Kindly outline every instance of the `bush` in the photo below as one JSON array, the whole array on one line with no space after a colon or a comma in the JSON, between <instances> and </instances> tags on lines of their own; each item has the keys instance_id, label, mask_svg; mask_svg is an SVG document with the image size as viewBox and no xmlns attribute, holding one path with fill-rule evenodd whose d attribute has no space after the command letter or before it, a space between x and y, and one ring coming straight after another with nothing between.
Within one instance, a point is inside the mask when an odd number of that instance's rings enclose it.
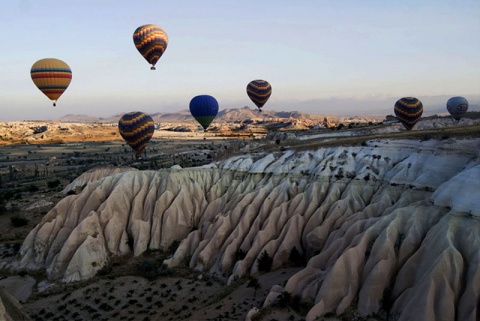
<instances>
[{"instance_id":1,"label":"bush","mask_svg":"<svg viewBox=\"0 0 480 321\"><path fill-rule=\"evenodd\" d=\"M238 249L235 254L235 261L243 260L246 256L246 253L241 250L242 249Z\"/></svg>"},{"instance_id":2,"label":"bush","mask_svg":"<svg viewBox=\"0 0 480 321\"><path fill-rule=\"evenodd\" d=\"M1 199L0 200L0 214L2 214L8 211L7 210L7 209L5 205L5 201Z\"/></svg>"},{"instance_id":3,"label":"bush","mask_svg":"<svg viewBox=\"0 0 480 321\"><path fill-rule=\"evenodd\" d=\"M291 251L289 257L290 262L294 265L297 266L303 266L306 264L306 260L304 256L299 252L295 246L294 246Z\"/></svg>"},{"instance_id":4,"label":"bush","mask_svg":"<svg viewBox=\"0 0 480 321\"><path fill-rule=\"evenodd\" d=\"M1 195L3 199L7 201L13 198L14 196L14 192L11 190L9 190L7 191Z\"/></svg>"},{"instance_id":5,"label":"bush","mask_svg":"<svg viewBox=\"0 0 480 321\"><path fill-rule=\"evenodd\" d=\"M39 190L39 187L35 185L29 185L26 189L26 191L31 193L36 192Z\"/></svg>"},{"instance_id":6,"label":"bush","mask_svg":"<svg viewBox=\"0 0 480 321\"><path fill-rule=\"evenodd\" d=\"M61 184L60 180L53 180L55 181L51 181L47 182L47 185L49 189L53 189L57 188Z\"/></svg>"},{"instance_id":7,"label":"bush","mask_svg":"<svg viewBox=\"0 0 480 321\"><path fill-rule=\"evenodd\" d=\"M270 271L272 266L273 260L268 254L267 251L263 251L259 258L257 259L258 269L261 272L268 272Z\"/></svg>"},{"instance_id":8,"label":"bush","mask_svg":"<svg viewBox=\"0 0 480 321\"><path fill-rule=\"evenodd\" d=\"M10 218L11 222L11 225L16 228L16 227L20 227L24 226L28 224L28 220L24 218L17 216Z\"/></svg>"}]
</instances>

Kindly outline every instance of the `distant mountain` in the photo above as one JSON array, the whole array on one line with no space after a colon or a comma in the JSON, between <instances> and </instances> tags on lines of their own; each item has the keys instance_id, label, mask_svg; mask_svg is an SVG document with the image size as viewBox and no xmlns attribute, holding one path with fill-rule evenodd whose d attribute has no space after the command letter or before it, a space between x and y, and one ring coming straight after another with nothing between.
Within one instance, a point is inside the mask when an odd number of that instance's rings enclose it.
<instances>
[{"instance_id":1,"label":"distant mountain","mask_svg":"<svg viewBox=\"0 0 480 321\"><path fill-rule=\"evenodd\" d=\"M62 122L98 122L101 118L93 116L86 115L72 114L68 114L58 119L57 120L57 121Z\"/></svg>"},{"instance_id":2,"label":"distant mountain","mask_svg":"<svg viewBox=\"0 0 480 321\"><path fill-rule=\"evenodd\" d=\"M244 108L224 109L219 112L215 120L216 122L229 123L242 121L248 119L271 118L279 118L310 119L315 119L322 118L326 115L311 115L296 111L287 112L283 111L264 110L260 112L256 109L252 109L248 107L242 107ZM150 115L155 122L162 123L184 123L195 122L191 115L189 110L185 109L174 113L164 113L160 112L156 113L151 113ZM99 117L84 115L68 114L56 120L58 121L63 122L84 122L89 123L94 122L113 123L117 122L122 117L123 113L107 117Z\"/></svg>"}]
</instances>

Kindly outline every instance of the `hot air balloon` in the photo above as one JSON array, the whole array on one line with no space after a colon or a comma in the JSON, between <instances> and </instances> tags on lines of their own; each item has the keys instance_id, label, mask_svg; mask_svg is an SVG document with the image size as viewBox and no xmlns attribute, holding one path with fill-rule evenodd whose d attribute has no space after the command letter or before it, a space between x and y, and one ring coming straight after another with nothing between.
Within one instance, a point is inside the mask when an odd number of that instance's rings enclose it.
<instances>
[{"instance_id":1,"label":"hot air balloon","mask_svg":"<svg viewBox=\"0 0 480 321\"><path fill-rule=\"evenodd\" d=\"M139 27L134 31L133 38L134 42L137 49L144 58L152 65L150 70L156 70L155 65L165 51L167 47L168 43L168 37L166 33L162 28L157 25L151 24L147 24Z\"/></svg>"},{"instance_id":2,"label":"hot air balloon","mask_svg":"<svg viewBox=\"0 0 480 321\"><path fill-rule=\"evenodd\" d=\"M118 123L118 126L120 134L129 146L131 146L135 153L138 158L143 151L153 135L154 131L154 123L152 118L148 115L142 112L131 112L122 116Z\"/></svg>"},{"instance_id":3,"label":"hot air balloon","mask_svg":"<svg viewBox=\"0 0 480 321\"><path fill-rule=\"evenodd\" d=\"M459 121L467 111L469 106L467 100L463 97L457 96L449 99L446 106L448 111L452 116L455 120Z\"/></svg>"},{"instance_id":4,"label":"hot air balloon","mask_svg":"<svg viewBox=\"0 0 480 321\"><path fill-rule=\"evenodd\" d=\"M404 126L407 130L411 130L420 118L423 112L423 105L419 99L412 97L405 97L400 99L395 103L394 110L396 116Z\"/></svg>"},{"instance_id":5,"label":"hot air balloon","mask_svg":"<svg viewBox=\"0 0 480 321\"><path fill-rule=\"evenodd\" d=\"M208 127L217 115L219 107L217 100L213 97L208 95L200 95L194 97L190 102L189 106L192 116L199 122L206 132Z\"/></svg>"},{"instance_id":6,"label":"hot air balloon","mask_svg":"<svg viewBox=\"0 0 480 321\"><path fill-rule=\"evenodd\" d=\"M34 83L47 97L53 101L53 106L56 106L56 102L70 84L72 77L72 72L69 66L64 61L53 58L45 58L47 59L42 59L34 63L31 69L31 77Z\"/></svg>"},{"instance_id":7,"label":"hot air balloon","mask_svg":"<svg viewBox=\"0 0 480 321\"><path fill-rule=\"evenodd\" d=\"M272 87L267 81L263 80L252 80L247 86L246 90L249 97L255 104L261 112L261 109L268 100L271 95L272 91Z\"/></svg>"}]
</instances>

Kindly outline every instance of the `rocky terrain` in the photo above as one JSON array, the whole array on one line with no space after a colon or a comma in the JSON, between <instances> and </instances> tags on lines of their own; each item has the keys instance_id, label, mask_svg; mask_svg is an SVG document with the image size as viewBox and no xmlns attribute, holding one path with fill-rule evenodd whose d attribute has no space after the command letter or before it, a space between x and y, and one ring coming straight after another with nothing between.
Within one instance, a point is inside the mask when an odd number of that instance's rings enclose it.
<instances>
[{"instance_id":1,"label":"rocky terrain","mask_svg":"<svg viewBox=\"0 0 480 321\"><path fill-rule=\"evenodd\" d=\"M335 130L280 131L266 135L267 139L245 142L229 156L217 158L207 165L194 167L174 166L149 170L128 166L95 166L52 194L32 194L22 208L29 221L23 228L2 229L0 285L22 303L26 312L35 320L81 320L89 318L131 320L338 320L453 320L477 320L479 312L479 252L480 238L478 189L480 174L478 120L465 120L453 126L450 119L434 118L420 122L417 130L405 134L398 123L375 124ZM204 142L201 136L196 138L201 145L213 147L214 142ZM229 145L214 143L222 150L233 151ZM5 312L17 303L4 303ZM193 150L190 142L181 148ZM13 216L0 216L5 222ZM171 152L182 153L171 145Z\"/></svg>"},{"instance_id":2,"label":"rocky terrain","mask_svg":"<svg viewBox=\"0 0 480 321\"><path fill-rule=\"evenodd\" d=\"M266 259L273 270L303 261L308 261L305 267L290 277L286 284L274 286L260 308L274 304L285 291L311 304L305 320L312 320L330 313L342 315L351 304L357 303L360 315L366 316L387 313L399 320L421 319L426 320L475 320L478 314L479 280L479 202L475 195L480 188L479 139L440 141L374 141L363 147L325 148L314 151L261 154L240 156L199 168L152 171L126 171L112 175L92 172L98 179L90 181L79 194L63 198L29 234L21 248L18 268L46 271L48 279L70 282L92 278L109 263L112 256L140 255L150 250L166 251L174 242L181 242L172 257L163 262L168 268L182 267L224 279L228 284L246 276L262 274L262 267L256 263ZM80 176L77 184L84 186L85 178Z\"/></svg>"},{"instance_id":3,"label":"rocky terrain","mask_svg":"<svg viewBox=\"0 0 480 321\"><path fill-rule=\"evenodd\" d=\"M158 126L153 138L169 138L182 139L201 136L202 137L239 137L243 138L262 137L270 130L306 130L314 128L324 128L333 127L341 123L364 124L381 121L383 117L340 117L329 115L311 115L298 112L284 112L266 111L262 113L246 107L242 108L222 110L209 128L209 133L204 133L203 129L199 129L199 125L193 118L188 110L172 113L156 113L151 115ZM122 115L116 115L105 118L94 117L85 115L67 115L57 120L39 121L0 122L0 146L22 144L50 144L80 142L95 142L122 141L117 128L118 121Z\"/></svg>"}]
</instances>

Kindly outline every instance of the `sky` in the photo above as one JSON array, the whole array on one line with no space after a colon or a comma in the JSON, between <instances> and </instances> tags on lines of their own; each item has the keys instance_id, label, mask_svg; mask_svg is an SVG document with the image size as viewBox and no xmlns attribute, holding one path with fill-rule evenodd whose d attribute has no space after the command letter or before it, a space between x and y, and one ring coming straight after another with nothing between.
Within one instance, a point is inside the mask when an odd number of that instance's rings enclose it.
<instances>
[{"instance_id":1,"label":"sky","mask_svg":"<svg viewBox=\"0 0 480 321\"><path fill-rule=\"evenodd\" d=\"M0 109L0 121L56 119L70 113L103 117L134 111L169 113L188 109L190 100L197 95L206 94L214 96L222 109L249 107L256 108L246 94L246 86L253 79L265 79L272 85L272 95L263 108L279 111L299 111L307 113L341 115L393 114L393 106L398 98L415 96L423 102L425 111L444 105L450 96L465 96L473 108L480 103L480 1L476 0L340 0L244 0L240 1L220 0L135 1L129 0L8 0L0 3ZM56 107L33 85L29 71L34 62L44 58L58 58L70 65L73 76L70 86L59 99ZM153 71L134 46L132 35L138 26L150 23L160 25L170 37L168 47Z\"/></svg>"}]
</instances>

